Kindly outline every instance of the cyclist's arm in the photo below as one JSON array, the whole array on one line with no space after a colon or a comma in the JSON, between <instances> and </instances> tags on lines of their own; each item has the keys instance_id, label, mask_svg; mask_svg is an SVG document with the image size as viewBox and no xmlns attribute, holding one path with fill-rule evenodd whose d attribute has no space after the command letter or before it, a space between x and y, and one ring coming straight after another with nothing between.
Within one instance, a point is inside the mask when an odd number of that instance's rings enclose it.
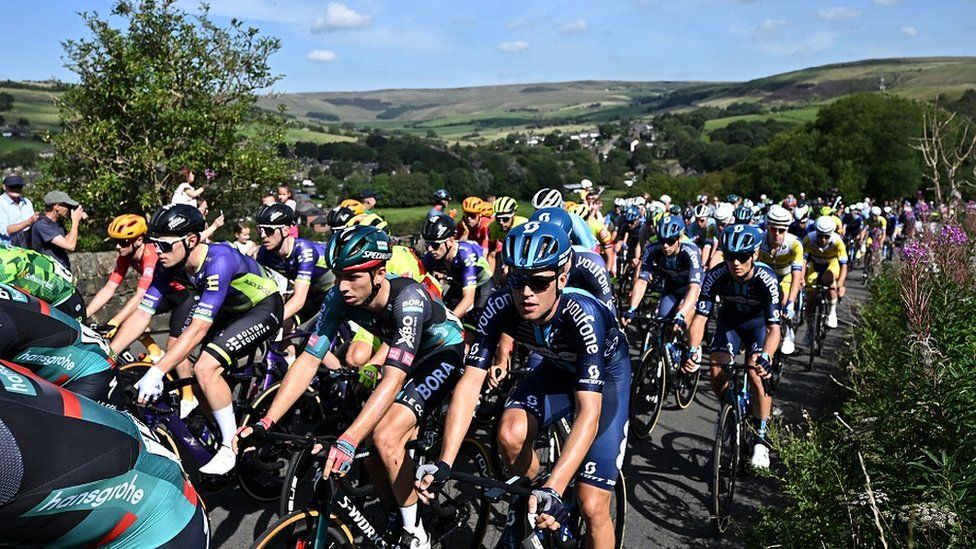
<instances>
[{"instance_id":1,"label":"cyclist's arm","mask_svg":"<svg viewBox=\"0 0 976 549\"><path fill-rule=\"evenodd\" d=\"M165 373L170 371L178 364L187 358L190 354L203 340L212 325L212 320L194 316L189 325L179 336L174 344L170 346L165 355L156 363L155 367Z\"/></svg>"},{"instance_id":2,"label":"cyclist's arm","mask_svg":"<svg viewBox=\"0 0 976 549\"><path fill-rule=\"evenodd\" d=\"M469 286L462 289L462 298L452 312L456 316L460 319L463 319L466 314L472 309L474 304L477 288L476 286Z\"/></svg>"},{"instance_id":3,"label":"cyclist's arm","mask_svg":"<svg viewBox=\"0 0 976 549\"><path fill-rule=\"evenodd\" d=\"M689 322L688 345L693 348L701 346L702 341L709 316L714 308L716 284L718 276L715 271L710 271L704 278L697 300L694 319Z\"/></svg>"},{"instance_id":4,"label":"cyclist's arm","mask_svg":"<svg viewBox=\"0 0 976 549\"><path fill-rule=\"evenodd\" d=\"M695 283L689 285L687 292L679 307L679 312L686 320L690 318L694 315L695 307L697 303L701 288L699 284Z\"/></svg>"},{"instance_id":5,"label":"cyclist's arm","mask_svg":"<svg viewBox=\"0 0 976 549\"><path fill-rule=\"evenodd\" d=\"M125 304L122 309L113 316L109 323L118 326L137 310L147 290L138 287L136 291Z\"/></svg>"},{"instance_id":6,"label":"cyclist's arm","mask_svg":"<svg viewBox=\"0 0 976 549\"><path fill-rule=\"evenodd\" d=\"M706 315L695 313L693 320L689 323L688 342L689 347L700 347L703 339L706 325L709 317Z\"/></svg>"},{"instance_id":7,"label":"cyclist's arm","mask_svg":"<svg viewBox=\"0 0 976 549\"><path fill-rule=\"evenodd\" d=\"M572 428L561 453L545 486L550 487L562 494L571 480L574 478L597 435L602 407L602 393L590 391L576 391L576 404L573 414Z\"/></svg>"},{"instance_id":8,"label":"cyclist's arm","mask_svg":"<svg viewBox=\"0 0 976 549\"><path fill-rule=\"evenodd\" d=\"M397 367L386 365L383 369L383 377L351 425L345 430L344 435L356 441L361 441L373 432L375 428L386 414L394 402L396 396L402 388L407 376L407 372Z\"/></svg>"},{"instance_id":9,"label":"cyclist's arm","mask_svg":"<svg viewBox=\"0 0 976 549\"><path fill-rule=\"evenodd\" d=\"M140 307L132 314L126 320L119 328L115 336L110 343L110 347L116 354L120 353L126 349L138 338L142 335L149 326L154 313Z\"/></svg>"},{"instance_id":10,"label":"cyclist's arm","mask_svg":"<svg viewBox=\"0 0 976 549\"><path fill-rule=\"evenodd\" d=\"M651 270L653 267L653 262L650 257L650 248L648 248L641 260L639 269L637 270L630 297L630 309L636 309L640 304L644 297L648 283L653 274Z\"/></svg>"},{"instance_id":11,"label":"cyclist's arm","mask_svg":"<svg viewBox=\"0 0 976 549\"><path fill-rule=\"evenodd\" d=\"M774 356L779 347L781 338L780 320L781 312L779 304L780 302L780 290L778 280L770 270L767 277L763 278L765 291L763 298L766 302L766 309L764 312L766 324L766 336L763 351L770 357Z\"/></svg>"},{"instance_id":12,"label":"cyclist's arm","mask_svg":"<svg viewBox=\"0 0 976 549\"><path fill-rule=\"evenodd\" d=\"M90 317L100 310L114 295L119 285L119 283L109 279L105 284L96 294L89 303L86 309L86 317ZM138 306L138 299L136 302L136 306ZM139 296L139 300L141 300L141 296Z\"/></svg>"},{"instance_id":13,"label":"cyclist's arm","mask_svg":"<svg viewBox=\"0 0 976 549\"><path fill-rule=\"evenodd\" d=\"M298 279L294 282L293 289L293 293L284 306L283 318L286 319L290 318L299 312L304 306L309 292L310 284L308 280ZM301 319L303 322L309 319Z\"/></svg>"}]
</instances>

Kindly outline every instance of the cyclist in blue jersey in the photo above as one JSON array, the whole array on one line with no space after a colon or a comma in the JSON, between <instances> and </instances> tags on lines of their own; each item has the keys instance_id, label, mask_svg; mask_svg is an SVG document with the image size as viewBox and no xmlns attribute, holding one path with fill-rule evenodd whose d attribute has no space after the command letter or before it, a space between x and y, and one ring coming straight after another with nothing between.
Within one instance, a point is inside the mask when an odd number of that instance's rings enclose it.
<instances>
[{"instance_id":1,"label":"cyclist in blue jersey","mask_svg":"<svg viewBox=\"0 0 976 549\"><path fill-rule=\"evenodd\" d=\"M572 225L571 239L572 244L582 246L587 249L596 251L600 244L589 225L583 217L569 212ZM534 195L532 201L533 207L537 210L548 209L552 208L559 209L564 209L565 202L561 192L559 190L550 188L543 188Z\"/></svg>"},{"instance_id":2,"label":"cyclist in blue jersey","mask_svg":"<svg viewBox=\"0 0 976 549\"><path fill-rule=\"evenodd\" d=\"M423 267L428 272L439 273L446 276L449 282L449 287L443 298L445 305L460 319L467 325L476 321L487 299L494 287L493 277L482 247L475 242L455 239L456 223L448 216L432 216L426 220L421 235L425 242L427 251L422 260Z\"/></svg>"},{"instance_id":3,"label":"cyclist in blue jersey","mask_svg":"<svg viewBox=\"0 0 976 549\"><path fill-rule=\"evenodd\" d=\"M288 205L280 203L260 207L254 217L262 238L262 247L258 250L256 259L259 264L280 274L293 284L291 296L284 305L284 333L291 333L298 326L310 320L318 313L326 293L334 284L334 277L324 264L325 245L289 235L297 223L297 216Z\"/></svg>"},{"instance_id":4,"label":"cyclist in blue jersey","mask_svg":"<svg viewBox=\"0 0 976 549\"><path fill-rule=\"evenodd\" d=\"M422 417L434 410L453 389L460 375L464 352L461 324L441 302L432 298L423 285L413 280L386 274L386 264L392 256L392 242L386 233L372 226L351 226L330 238L326 252L327 262L336 275L336 284L326 297L316 330L305 351L290 368L266 416L257 423L239 430L240 437L262 436L295 404L316 374L319 362L328 350L340 323L351 319L383 341L379 354L384 357L383 377L357 417L338 439L325 464L325 474L343 475L349 470L358 446L370 435L388 474L387 480L400 507L405 531L403 538L408 544L412 538L420 546L429 547L430 541L417 516L417 503L409 475L400 471L413 471L413 461L406 453L405 444L416 436L415 429Z\"/></svg>"},{"instance_id":5,"label":"cyclist in blue jersey","mask_svg":"<svg viewBox=\"0 0 976 549\"><path fill-rule=\"evenodd\" d=\"M42 301L11 286L0 283L0 358L14 361L46 380L93 400L112 405L121 405L120 394L116 390L117 380L113 354L103 339L73 318Z\"/></svg>"},{"instance_id":6,"label":"cyclist in blue jersey","mask_svg":"<svg viewBox=\"0 0 976 549\"><path fill-rule=\"evenodd\" d=\"M682 329L686 327L686 320L692 318L694 309L697 302L703 276L699 249L694 243L684 238L685 223L681 217L666 214L657 225L658 240L648 246L643 255L640 268L630 296L630 306L621 320L625 327L633 319L637 308L643 300L649 282L653 279L661 288L662 296L658 305L657 316L666 319L673 319L678 327Z\"/></svg>"},{"instance_id":7,"label":"cyclist in blue jersey","mask_svg":"<svg viewBox=\"0 0 976 549\"><path fill-rule=\"evenodd\" d=\"M772 408L772 397L764 391L762 381L770 377L772 372L771 358L780 345L780 299L778 278L769 266L756 260L763 235L758 228L747 224L736 224L724 229L721 240L724 263L708 271L704 279L694 318L689 327L689 355L684 366L686 371L693 372L698 369L701 358L701 345L707 323L719 296L721 301L710 349L712 389L721 398L729 384L722 365L729 364L740 351L745 351L752 397L753 418L758 436L751 460L754 467L764 469L769 468L769 451L766 439L767 424Z\"/></svg>"},{"instance_id":8,"label":"cyclist in blue jersey","mask_svg":"<svg viewBox=\"0 0 976 549\"><path fill-rule=\"evenodd\" d=\"M185 362L193 350L202 345L202 351L192 370L216 420L222 437L222 445L216 455L200 469L201 473L219 475L228 473L237 462L230 445L237 427L229 386L221 376L222 370L235 368L239 359L248 356L266 339L274 335L281 328L283 309L282 299L275 282L269 278L255 260L238 252L231 244L203 244L199 238L206 225L202 214L191 206L175 204L161 208L151 217L150 226L163 268L157 270L138 310L123 323L111 345L116 350L127 348L148 326L157 307L167 292L173 291L169 281L176 279L199 292L199 299L184 323L184 329L167 348L167 352L137 383L140 402L146 402L161 395L165 374ZM178 371L182 378L188 376L189 371Z\"/></svg>"},{"instance_id":9,"label":"cyclist in blue jersey","mask_svg":"<svg viewBox=\"0 0 976 549\"><path fill-rule=\"evenodd\" d=\"M454 392L447 417L440 461L418 468L416 489L427 499L437 487L434 481L446 479L469 427L492 356L503 333L543 356L542 364L520 381L509 397L499 425L498 436L500 455L511 473L533 477L540 467L532 443L540 428L564 417L572 417L572 430L546 484L529 498L529 512L539 511L536 527L557 530L570 512L561 496L574 476L577 481L577 493L590 547L614 547L614 531L610 513L611 493L624 459L631 370L626 339L617 326L610 311L590 294L567 287L571 244L562 228L546 222L530 221L512 230L506 238L502 256L509 269L509 287L494 292L478 324L476 336L465 361L465 371Z\"/></svg>"},{"instance_id":10,"label":"cyclist in blue jersey","mask_svg":"<svg viewBox=\"0 0 976 549\"><path fill-rule=\"evenodd\" d=\"M716 222L712 216L713 210L708 204L701 203L694 206L693 213L694 222L688 225L686 229L687 236L702 250L714 233Z\"/></svg>"},{"instance_id":11,"label":"cyclist in blue jersey","mask_svg":"<svg viewBox=\"0 0 976 549\"><path fill-rule=\"evenodd\" d=\"M15 364L0 360L0 461L3 465L0 484L0 546L205 549L209 545L209 524L204 506L182 470L177 457L162 447L145 427L129 416L53 385Z\"/></svg>"}]
</instances>

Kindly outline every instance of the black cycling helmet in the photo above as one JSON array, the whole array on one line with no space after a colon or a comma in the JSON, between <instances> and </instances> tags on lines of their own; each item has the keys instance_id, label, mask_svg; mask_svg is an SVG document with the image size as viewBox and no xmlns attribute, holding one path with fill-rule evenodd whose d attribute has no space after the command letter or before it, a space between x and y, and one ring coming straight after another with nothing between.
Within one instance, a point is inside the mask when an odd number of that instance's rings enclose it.
<instances>
[{"instance_id":1,"label":"black cycling helmet","mask_svg":"<svg viewBox=\"0 0 976 549\"><path fill-rule=\"evenodd\" d=\"M371 226L352 226L337 232L333 235L327 244L325 254L325 260L328 267L334 271L352 272L368 270L385 263L392 258L392 244L389 236L383 231Z\"/></svg>"},{"instance_id":2,"label":"black cycling helmet","mask_svg":"<svg viewBox=\"0 0 976 549\"><path fill-rule=\"evenodd\" d=\"M185 204L170 204L159 209L152 216L149 223L150 232L154 236L178 236L182 237L194 233L201 233L206 227L206 222L200 211L195 207Z\"/></svg>"},{"instance_id":3,"label":"black cycling helmet","mask_svg":"<svg viewBox=\"0 0 976 549\"><path fill-rule=\"evenodd\" d=\"M255 215L255 221L258 226L288 226L297 224L297 217L293 209L288 205L281 203L275 203L270 205L262 205Z\"/></svg>"},{"instance_id":4,"label":"black cycling helmet","mask_svg":"<svg viewBox=\"0 0 976 549\"><path fill-rule=\"evenodd\" d=\"M345 226L354 215L350 208L338 206L329 211L326 220L328 225L334 229L336 228Z\"/></svg>"},{"instance_id":5,"label":"black cycling helmet","mask_svg":"<svg viewBox=\"0 0 976 549\"><path fill-rule=\"evenodd\" d=\"M454 220L448 216L444 215L436 215L428 218L424 225L421 236L426 242L435 243L440 243L455 235L456 229L456 224Z\"/></svg>"},{"instance_id":6,"label":"black cycling helmet","mask_svg":"<svg viewBox=\"0 0 976 549\"><path fill-rule=\"evenodd\" d=\"M445 189L439 189L434 192L433 197L435 202L439 202L447 200L448 202L451 198L450 193Z\"/></svg>"}]
</instances>

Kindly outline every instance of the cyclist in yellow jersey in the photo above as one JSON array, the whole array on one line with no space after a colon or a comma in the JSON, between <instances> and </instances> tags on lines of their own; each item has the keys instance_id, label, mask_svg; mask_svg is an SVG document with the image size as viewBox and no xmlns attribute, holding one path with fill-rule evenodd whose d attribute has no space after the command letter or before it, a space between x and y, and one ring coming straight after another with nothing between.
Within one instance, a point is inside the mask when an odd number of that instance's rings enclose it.
<instances>
[{"instance_id":1,"label":"cyclist in yellow jersey","mask_svg":"<svg viewBox=\"0 0 976 549\"><path fill-rule=\"evenodd\" d=\"M759 260L772 268L780 283L780 305L783 319L792 320L796 313L794 305L801 287L803 263L803 249L799 240L787 231L793 220L792 214L784 208L775 204L770 207L766 217L767 228L759 248ZM792 355L795 349L795 332L788 324L785 329L781 349L784 355Z\"/></svg>"},{"instance_id":2,"label":"cyclist in yellow jersey","mask_svg":"<svg viewBox=\"0 0 976 549\"><path fill-rule=\"evenodd\" d=\"M804 238L803 245L806 264L806 284L808 292L813 293L816 285L823 285L829 288L829 309L827 321L827 326L831 328L837 328L836 306L839 297L843 297L846 291L845 284L848 271L848 257L843 238L836 233L837 225L831 216L821 216L815 224L815 231L810 233ZM806 303L813 303L812 296Z\"/></svg>"},{"instance_id":3,"label":"cyclist in yellow jersey","mask_svg":"<svg viewBox=\"0 0 976 549\"><path fill-rule=\"evenodd\" d=\"M497 282L501 277L501 262L497 261L498 255L501 251L504 240L510 230L514 227L527 222L527 218L516 215L519 205L513 197L503 196L496 199L492 205L494 219L488 226L488 247L485 251L490 270Z\"/></svg>"}]
</instances>

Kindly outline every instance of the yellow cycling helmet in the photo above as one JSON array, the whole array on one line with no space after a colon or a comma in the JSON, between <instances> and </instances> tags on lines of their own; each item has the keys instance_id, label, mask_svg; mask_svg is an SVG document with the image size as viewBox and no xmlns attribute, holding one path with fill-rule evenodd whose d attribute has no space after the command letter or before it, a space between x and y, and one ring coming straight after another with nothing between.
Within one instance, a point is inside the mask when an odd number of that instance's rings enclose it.
<instances>
[{"instance_id":1,"label":"yellow cycling helmet","mask_svg":"<svg viewBox=\"0 0 976 549\"><path fill-rule=\"evenodd\" d=\"M820 215L823 216L828 216L832 214L834 209L829 206L823 206L820 210Z\"/></svg>"},{"instance_id":2,"label":"yellow cycling helmet","mask_svg":"<svg viewBox=\"0 0 976 549\"><path fill-rule=\"evenodd\" d=\"M462 205L462 210L466 213L481 213L481 208L484 201L480 198L475 196L469 196L463 200Z\"/></svg>"},{"instance_id":3,"label":"yellow cycling helmet","mask_svg":"<svg viewBox=\"0 0 976 549\"><path fill-rule=\"evenodd\" d=\"M589 214L590 210L589 206L585 204L575 204L572 208L568 208L568 211L573 214L575 214L585 219Z\"/></svg>"},{"instance_id":4,"label":"yellow cycling helmet","mask_svg":"<svg viewBox=\"0 0 976 549\"><path fill-rule=\"evenodd\" d=\"M352 217L346 224L346 226L371 226L381 230L385 230L388 224L383 218L376 214L367 214L363 213Z\"/></svg>"},{"instance_id":5,"label":"yellow cycling helmet","mask_svg":"<svg viewBox=\"0 0 976 549\"><path fill-rule=\"evenodd\" d=\"M565 201L564 204L564 209L567 211L572 211L572 208L576 206L578 202L570 201Z\"/></svg>"},{"instance_id":6,"label":"yellow cycling helmet","mask_svg":"<svg viewBox=\"0 0 976 549\"><path fill-rule=\"evenodd\" d=\"M352 211L354 215L359 215L365 212L365 207L360 201L353 199L347 199L342 201L339 205L340 208L344 207L348 208Z\"/></svg>"},{"instance_id":7,"label":"yellow cycling helmet","mask_svg":"<svg viewBox=\"0 0 976 549\"><path fill-rule=\"evenodd\" d=\"M148 231L147 223L144 217L136 214L123 214L113 219L108 228L108 234L110 238L118 240L124 240L133 239L143 235Z\"/></svg>"},{"instance_id":8,"label":"yellow cycling helmet","mask_svg":"<svg viewBox=\"0 0 976 549\"><path fill-rule=\"evenodd\" d=\"M480 212L483 217L494 217L494 209L492 203L483 200L481 208L481 212Z\"/></svg>"},{"instance_id":9,"label":"yellow cycling helmet","mask_svg":"<svg viewBox=\"0 0 976 549\"><path fill-rule=\"evenodd\" d=\"M513 197L503 196L498 198L494 201L493 208L494 213L501 216L510 215L514 215L518 209L518 203Z\"/></svg>"}]
</instances>

